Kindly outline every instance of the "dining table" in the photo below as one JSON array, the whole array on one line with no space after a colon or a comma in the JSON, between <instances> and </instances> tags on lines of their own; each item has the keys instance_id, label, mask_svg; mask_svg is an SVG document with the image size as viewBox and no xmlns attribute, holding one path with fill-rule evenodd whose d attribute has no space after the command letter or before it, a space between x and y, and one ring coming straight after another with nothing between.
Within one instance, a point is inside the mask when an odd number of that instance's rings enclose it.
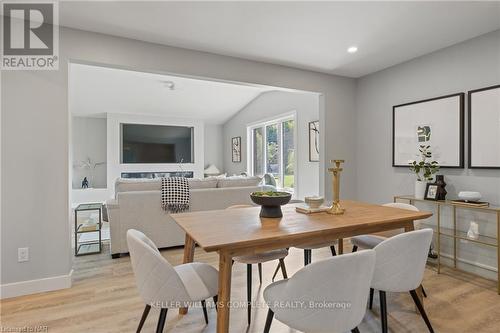
<instances>
[{"instance_id":1,"label":"dining table","mask_svg":"<svg viewBox=\"0 0 500 333\"><path fill-rule=\"evenodd\" d=\"M422 211L414 211L349 200L341 200L341 204L345 211L343 215L334 215L323 212L311 214L304 214L296 211L296 204L289 204L282 207L283 216L279 218L259 218L260 207L251 207L238 209L202 211L171 214L172 219L186 232L183 263L193 262L196 244L207 252L217 252L219 256L219 265L217 327L217 333L229 333L230 304L232 265L232 259L236 256L256 254L272 250L292 247L306 244L328 242L338 240L341 245L344 239L358 235L376 233L395 229L414 230L414 221L428 218L432 216L432 212ZM187 313L188 308L182 308L178 310L182 314ZM341 248L339 254L343 253Z\"/></svg>"}]
</instances>

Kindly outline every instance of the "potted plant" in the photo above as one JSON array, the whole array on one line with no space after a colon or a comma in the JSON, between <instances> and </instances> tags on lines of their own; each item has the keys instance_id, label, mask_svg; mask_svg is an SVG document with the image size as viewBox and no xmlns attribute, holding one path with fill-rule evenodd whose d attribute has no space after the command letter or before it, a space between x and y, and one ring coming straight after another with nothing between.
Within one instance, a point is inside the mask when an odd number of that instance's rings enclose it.
<instances>
[{"instance_id":1,"label":"potted plant","mask_svg":"<svg viewBox=\"0 0 500 333\"><path fill-rule=\"evenodd\" d=\"M418 199L423 199L425 194L426 186L427 182L432 180L435 173L439 170L439 166L437 161L428 161L433 157L429 145L420 145L419 151L420 153L420 162L414 161L410 162L410 170L416 174L417 178L415 184L415 191L414 196Z\"/></svg>"}]
</instances>

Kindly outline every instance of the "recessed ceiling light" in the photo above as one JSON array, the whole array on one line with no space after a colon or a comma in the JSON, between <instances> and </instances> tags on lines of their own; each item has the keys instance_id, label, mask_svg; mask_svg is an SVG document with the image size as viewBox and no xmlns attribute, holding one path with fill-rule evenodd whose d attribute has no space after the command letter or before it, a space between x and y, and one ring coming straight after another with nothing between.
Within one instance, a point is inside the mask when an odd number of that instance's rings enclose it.
<instances>
[{"instance_id":1,"label":"recessed ceiling light","mask_svg":"<svg viewBox=\"0 0 500 333\"><path fill-rule=\"evenodd\" d=\"M172 81L161 81L164 85L167 88L171 90L174 90L175 88L175 83Z\"/></svg>"},{"instance_id":2,"label":"recessed ceiling light","mask_svg":"<svg viewBox=\"0 0 500 333\"><path fill-rule=\"evenodd\" d=\"M347 51L349 53L355 53L359 50L358 49L356 46L352 46L348 48Z\"/></svg>"}]
</instances>

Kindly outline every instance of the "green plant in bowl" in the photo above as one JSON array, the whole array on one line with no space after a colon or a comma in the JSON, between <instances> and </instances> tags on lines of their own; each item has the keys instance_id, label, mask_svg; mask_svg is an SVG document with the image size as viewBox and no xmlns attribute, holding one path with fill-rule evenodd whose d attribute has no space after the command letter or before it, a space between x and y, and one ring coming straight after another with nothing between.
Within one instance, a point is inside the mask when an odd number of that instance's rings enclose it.
<instances>
[{"instance_id":1,"label":"green plant in bowl","mask_svg":"<svg viewBox=\"0 0 500 333\"><path fill-rule=\"evenodd\" d=\"M275 218L283 217L280 205L281 206L286 204L290 201L291 197L291 193L286 192L272 191L257 191L250 194L252 201L256 204L261 205L260 217Z\"/></svg>"}]
</instances>

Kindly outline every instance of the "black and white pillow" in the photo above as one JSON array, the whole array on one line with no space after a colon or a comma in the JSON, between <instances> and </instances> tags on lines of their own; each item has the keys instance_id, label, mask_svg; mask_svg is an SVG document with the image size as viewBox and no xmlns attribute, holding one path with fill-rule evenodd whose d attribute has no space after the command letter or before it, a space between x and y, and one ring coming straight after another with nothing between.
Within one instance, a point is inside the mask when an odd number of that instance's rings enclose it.
<instances>
[{"instance_id":1,"label":"black and white pillow","mask_svg":"<svg viewBox=\"0 0 500 333\"><path fill-rule=\"evenodd\" d=\"M166 178L161 178L162 183L161 192L162 208L168 212L173 213L178 213L183 212L189 209L190 197L190 192L189 183L187 178L181 177L170 177Z\"/></svg>"}]
</instances>

